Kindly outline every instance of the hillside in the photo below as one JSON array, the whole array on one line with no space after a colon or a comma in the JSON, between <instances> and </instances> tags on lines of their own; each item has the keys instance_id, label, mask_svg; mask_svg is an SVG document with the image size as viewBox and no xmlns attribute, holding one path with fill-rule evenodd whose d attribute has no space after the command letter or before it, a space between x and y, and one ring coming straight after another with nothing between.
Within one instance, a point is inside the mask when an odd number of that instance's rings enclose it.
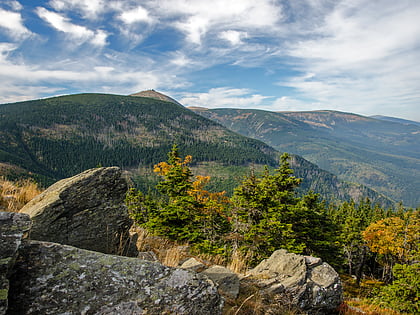
<instances>
[{"instance_id":1,"label":"hillside","mask_svg":"<svg viewBox=\"0 0 420 315\"><path fill-rule=\"evenodd\" d=\"M420 205L420 197L418 193L420 189L420 128L414 124L404 124L370 118L354 114L330 111L296 112L273 112L258 110L230 109L215 109L211 110L192 108L196 112L206 117L214 120L234 131L249 137L263 141L278 150L297 154L338 176L341 180L363 184L407 205L414 207Z\"/></svg>"},{"instance_id":2,"label":"hillside","mask_svg":"<svg viewBox=\"0 0 420 315\"><path fill-rule=\"evenodd\" d=\"M214 189L232 191L251 165L277 167L279 153L262 142L239 135L227 129L221 125L175 103L148 97L109 95L103 94L79 94L8 104L0 105L0 162L3 166L15 171L17 176L24 170L46 184L96 166L119 166L136 174L146 175L136 179L136 183L145 188L154 181L150 173L151 165L164 160L173 143L177 143L183 155L192 154L196 168L207 173L215 178ZM358 196L367 191L365 187L354 187L350 190L335 180L333 175L305 162L296 164L296 173L308 176L304 184L322 192L327 199L347 199ZM374 201L386 199L371 191L368 194ZM317 178L309 176L316 168ZM390 201L386 200L385 205L390 206Z\"/></svg>"}]
</instances>

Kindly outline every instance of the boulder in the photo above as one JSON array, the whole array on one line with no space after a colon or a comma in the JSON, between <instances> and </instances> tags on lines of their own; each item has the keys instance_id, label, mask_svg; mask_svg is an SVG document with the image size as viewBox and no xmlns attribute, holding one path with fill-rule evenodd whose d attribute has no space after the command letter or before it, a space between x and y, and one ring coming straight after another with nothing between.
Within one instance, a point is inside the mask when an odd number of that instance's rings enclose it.
<instances>
[{"instance_id":1,"label":"boulder","mask_svg":"<svg viewBox=\"0 0 420 315\"><path fill-rule=\"evenodd\" d=\"M273 253L271 257L261 262L260 264L250 271L248 275L260 290L262 295L270 296L270 299L276 300L277 298L278 303L288 304L303 310L311 314L329 314L337 309L343 300L342 284L338 274L330 265L315 257L297 255L283 250L278 250Z\"/></svg>"},{"instance_id":2,"label":"boulder","mask_svg":"<svg viewBox=\"0 0 420 315\"><path fill-rule=\"evenodd\" d=\"M128 231L133 222L128 216L128 211L124 203L125 195L129 185L118 167L103 167L88 170L71 178L64 179L54 184L23 207L20 212L28 214L34 222L30 234L30 238L36 240L55 242L104 253L117 254L126 254L129 241ZM138 253L130 253L135 256Z\"/></svg>"},{"instance_id":3,"label":"boulder","mask_svg":"<svg viewBox=\"0 0 420 315\"><path fill-rule=\"evenodd\" d=\"M192 270L196 272L201 272L208 268L205 264L197 260L196 258L192 257L181 263L180 268L190 270Z\"/></svg>"},{"instance_id":4,"label":"boulder","mask_svg":"<svg viewBox=\"0 0 420 315\"><path fill-rule=\"evenodd\" d=\"M155 262L144 261L139 259L120 256L109 255L54 243L24 240L19 250L19 257L15 265L11 278L11 282L8 314L207 314L220 314L223 306L223 300L219 294L213 282L203 275L187 270L167 267Z\"/></svg>"},{"instance_id":5,"label":"boulder","mask_svg":"<svg viewBox=\"0 0 420 315\"><path fill-rule=\"evenodd\" d=\"M202 273L208 277L217 284L219 292L224 296L231 299L235 299L238 297L240 286L240 282L237 274L222 266L214 265L203 271Z\"/></svg>"},{"instance_id":6,"label":"boulder","mask_svg":"<svg viewBox=\"0 0 420 315\"><path fill-rule=\"evenodd\" d=\"M26 232L30 229L31 223L29 216L25 214L14 213L10 212L0 212L0 315L6 313L8 302L9 281L8 278L18 254L18 249L21 243L22 238Z\"/></svg>"}]
</instances>

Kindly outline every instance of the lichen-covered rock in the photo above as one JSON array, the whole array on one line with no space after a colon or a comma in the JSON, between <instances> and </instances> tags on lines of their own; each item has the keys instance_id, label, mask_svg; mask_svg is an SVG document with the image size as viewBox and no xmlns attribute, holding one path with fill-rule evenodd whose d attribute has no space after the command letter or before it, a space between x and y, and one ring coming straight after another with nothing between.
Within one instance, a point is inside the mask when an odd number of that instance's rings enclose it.
<instances>
[{"instance_id":1,"label":"lichen-covered rock","mask_svg":"<svg viewBox=\"0 0 420 315\"><path fill-rule=\"evenodd\" d=\"M186 270L166 267L158 263L146 261L135 258L108 255L59 244L27 240L23 241L19 251L20 255L15 265L14 272L11 278L11 295L8 314L207 314L220 314L223 306L223 300L218 293L215 284L205 276Z\"/></svg>"},{"instance_id":2,"label":"lichen-covered rock","mask_svg":"<svg viewBox=\"0 0 420 315\"><path fill-rule=\"evenodd\" d=\"M30 238L36 240L55 242L104 253L119 254L125 254L129 244L128 232L132 222L128 215L124 200L128 186L127 181L118 167L107 167L88 170L71 178L64 179L54 184L27 204L20 212L28 214L34 222L30 234Z\"/></svg>"},{"instance_id":3,"label":"lichen-covered rock","mask_svg":"<svg viewBox=\"0 0 420 315\"><path fill-rule=\"evenodd\" d=\"M287 303L306 311L311 314L328 314L336 310L341 303L343 298L342 285L338 274L330 265L315 257L297 255L283 250L278 250L273 253L271 257L265 260L249 272L250 279L255 282L256 286L261 289L261 294L267 296L274 301L277 299L279 303Z\"/></svg>"},{"instance_id":4,"label":"lichen-covered rock","mask_svg":"<svg viewBox=\"0 0 420 315\"><path fill-rule=\"evenodd\" d=\"M214 265L203 271L202 273L208 277L217 284L219 291L222 295L231 299L235 299L238 297L240 286L240 282L237 274L222 266Z\"/></svg>"},{"instance_id":5,"label":"lichen-covered rock","mask_svg":"<svg viewBox=\"0 0 420 315\"><path fill-rule=\"evenodd\" d=\"M0 315L6 313L8 302L9 281L8 279L9 275L17 256L17 252L24 234L30 229L31 221L29 215L9 212L0 212Z\"/></svg>"}]
</instances>

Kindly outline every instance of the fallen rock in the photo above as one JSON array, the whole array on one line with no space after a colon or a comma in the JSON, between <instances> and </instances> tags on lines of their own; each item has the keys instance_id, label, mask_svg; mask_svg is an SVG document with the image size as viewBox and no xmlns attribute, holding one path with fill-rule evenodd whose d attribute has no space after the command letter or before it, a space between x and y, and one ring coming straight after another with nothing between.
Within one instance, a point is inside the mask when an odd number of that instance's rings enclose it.
<instances>
[{"instance_id":1,"label":"fallen rock","mask_svg":"<svg viewBox=\"0 0 420 315\"><path fill-rule=\"evenodd\" d=\"M8 278L17 257L18 249L21 243L22 238L26 232L30 229L31 223L29 216L25 214L6 212L0 212L0 314L5 314L7 309L8 304L9 282Z\"/></svg>"},{"instance_id":2,"label":"fallen rock","mask_svg":"<svg viewBox=\"0 0 420 315\"><path fill-rule=\"evenodd\" d=\"M231 299L235 299L238 297L240 286L240 282L237 274L222 266L215 265L210 267L201 273L205 275L217 284L220 294Z\"/></svg>"},{"instance_id":3,"label":"fallen rock","mask_svg":"<svg viewBox=\"0 0 420 315\"><path fill-rule=\"evenodd\" d=\"M338 274L330 265L322 261L318 258L293 254L289 253L285 250L278 250L273 253L271 257L263 261L257 266L249 272L250 279L255 282L256 286L261 289L261 294L268 296L273 300L299 308L311 314L329 314L337 309L343 300L342 284Z\"/></svg>"},{"instance_id":4,"label":"fallen rock","mask_svg":"<svg viewBox=\"0 0 420 315\"><path fill-rule=\"evenodd\" d=\"M136 258L109 255L80 249L70 246L53 243L26 240L22 242L19 252L19 258L15 265L11 283L8 314L207 314L220 314L223 306L223 300L219 294L213 282L203 275L186 270L166 267L158 263L140 260Z\"/></svg>"},{"instance_id":5,"label":"fallen rock","mask_svg":"<svg viewBox=\"0 0 420 315\"><path fill-rule=\"evenodd\" d=\"M128 188L127 180L122 175L121 170L117 167L102 167L88 170L71 178L64 179L54 184L23 207L20 212L28 214L34 222L30 234L30 238L35 240L48 241L75 246L80 248L113 254L127 254L129 240L128 231L133 222L129 217L127 209L124 203L125 195ZM131 253L128 255L135 255L138 253Z\"/></svg>"},{"instance_id":6,"label":"fallen rock","mask_svg":"<svg viewBox=\"0 0 420 315\"><path fill-rule=\"evenodd\" d=\"M205 269L209 267L207 266L193 257L192 257L184 261L180 266L180 268L190 270L197 272L201 272L205 270Z\"/></svg>"}]
</instances>

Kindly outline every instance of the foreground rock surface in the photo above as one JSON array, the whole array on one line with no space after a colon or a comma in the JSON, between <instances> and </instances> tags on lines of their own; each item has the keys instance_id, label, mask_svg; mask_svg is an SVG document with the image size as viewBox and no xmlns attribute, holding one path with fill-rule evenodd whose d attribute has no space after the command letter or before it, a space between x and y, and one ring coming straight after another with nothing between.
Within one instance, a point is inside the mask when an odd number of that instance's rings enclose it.
<instances>
[{"instance_id":1,"label":"foreground rock surface","mask_svg":"<svg viewBox=\"0 0 420 315\"><path fill-rule=\"evenodd\" d=\"M220 314L223 306L223 300L217 292L216 286L205 276L186 270L166 267L158 263L145 261L134 258L108 255L80 249L74 247L52 243L26 240L22 244L19 250L20 255L15 265L14 272L11 278L11 283L8 314Z\"/></svg>"},{"instance_id":2,"label":"foreground rock surface","mask_svg":"<svg viewBox=\"0 0 420 315\"><path fill-rule=\"evenodd\" d=\"M249 272L250 280L255 282L257 287L260 288L262 295L266 295L271 301L294 306L306 311L310 314L331 314L338 308L343 299L342 285L338 273L328 264L317 258L289 253L285 250L278 250L273 253L271 257L265 260Z\"/></svg>"},{"instance_id":3,"label":"foreground rock surface","mask_svg":"<svg viewBox=\"0 0 420 315\"><path fill-rule=\"evenodd\" d=\"M128 232L132 222L128 215L124 200L128 187L127 180L123 178L121 170L117 167L107 167L88 170L73 177L61 180L53 185L26 205L20 212L28 214L34 222L30 234L30 238L36 240L55 242L104 253L119 254L126 254L128 239Z\"/></svg>"},{"instance_id":4,"label":"foreground rock surface","mask_svg":"<svg viewBox=\"0 0 420 315\"><path fill-rule=\"evenodd\" d=\"M225 267L216 265L214 265L203 271L202 274L204 274L217 284L219 292L224 296L235 300L238 296L240 287L240 282L237 274L234 273Z\"/></svg>"},{"instance_id":5,"label":"foreground rock surface","mask_svg":"<svg viewBox=\"0 0 420 315\"><path fill-rule=\"evenodd\" d=\"M8 304L9 282L8 278L12 268L18 255L18 249L21 243L23 235L30 229L31 221L29 215L9 212L0 212L0 315L6 313Z\"/></svg>"}]
</instances>

